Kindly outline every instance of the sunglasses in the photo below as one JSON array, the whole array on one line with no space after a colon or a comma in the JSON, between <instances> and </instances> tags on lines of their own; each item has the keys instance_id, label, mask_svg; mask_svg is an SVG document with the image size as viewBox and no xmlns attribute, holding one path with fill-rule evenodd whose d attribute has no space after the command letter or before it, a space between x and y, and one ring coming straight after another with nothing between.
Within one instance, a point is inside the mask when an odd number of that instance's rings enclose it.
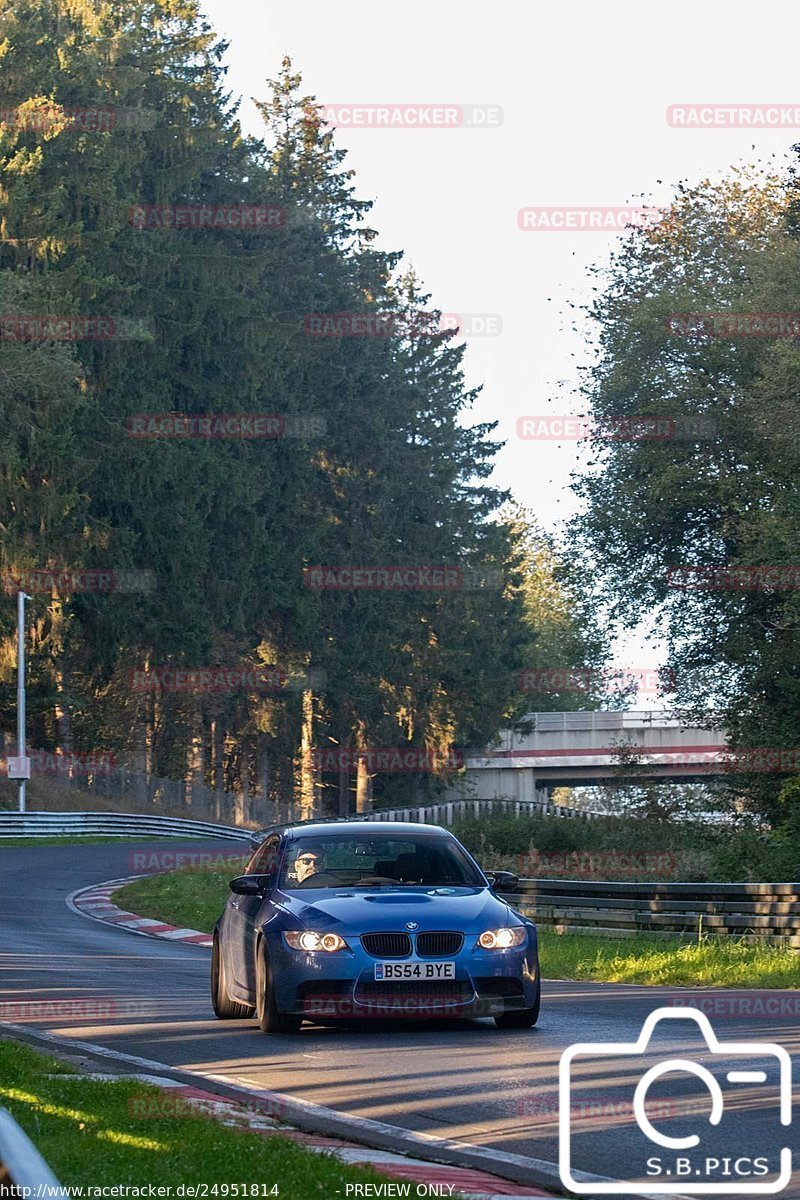
<instances>
[{"instance_id":1,"label":"sunglasses","mask_svg":"<svg viewBox=\"0 0 800 1200\"><path fill-rule=\"evenodd\" d=\"M313 864L319 862L319 858L314 855L306 855L295 860L300 863Z\"/></svg>"}]
</instances>

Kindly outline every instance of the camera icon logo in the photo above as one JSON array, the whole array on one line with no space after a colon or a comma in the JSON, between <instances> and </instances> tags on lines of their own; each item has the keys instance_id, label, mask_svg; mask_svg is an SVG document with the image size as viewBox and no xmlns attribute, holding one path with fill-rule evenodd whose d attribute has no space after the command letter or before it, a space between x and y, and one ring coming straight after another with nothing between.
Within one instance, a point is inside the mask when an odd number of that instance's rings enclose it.
<instances>
[{"instance_id":1,"label":"camera icon logo","mask_svg":"<svg viewBox=\"0 0 800 1200\"><path fill-rule=\"evenodd\" d=\"M752 1091L744 1095L740 1088L775 1083L779 1124L785 1127L792 1124L791 1059L785 1048L775 1043L719 1041L706 1014L691 1008L659 1008L647 1017L636 1042L594 1042L573 1044L563 1053L559 1066L559 1169L562 1184L576 1195L625 1194L661 1194L774 1195L786 1187L792 1176L792 1152L789 1146L770 1148L769 1153L754 1153L748 1137L737 1130L732 1114L743 1112L752 1101ZM648 1053L652 1055L651 1040L658 1022L692 1021L705 1044L703 1055L709 1067L688 1057L667 1057L647 1069L637 1081L632 1099L633 1116L643 1137L640 1166L635 1154L626 1155L637 1178L628 1181L602 1180L573 1168L572 1093L576 1071L584 1063L595 1070L601 1061L621 1076L637 1067ZM674 1136L658 1128L647 1115L646 1104L649 1089L666 1075L676 1075L698 1079L710 1096L710 1111L703 1101L693 1123L699 1131ZM718 1074L732 1087L724 1092ZM738 1069L726 1069L731 1058ZM667 1153L654 1154L653 1146Z\"/></svg>"}]
</instances>

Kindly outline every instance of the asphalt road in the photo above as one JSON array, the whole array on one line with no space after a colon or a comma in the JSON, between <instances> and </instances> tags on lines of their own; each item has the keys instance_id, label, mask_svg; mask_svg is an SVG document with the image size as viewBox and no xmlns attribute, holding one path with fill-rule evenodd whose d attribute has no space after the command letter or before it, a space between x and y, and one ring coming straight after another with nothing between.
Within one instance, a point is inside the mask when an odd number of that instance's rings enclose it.
<instances>
[{"instance_id":1,"label":"asphalt road","mask_svg":"<svg viewBox=\"0 0 800 1200\"><path fill-rule=\"evenodd\" d=\"M498 1031L491 1021L390 1025L377 1021L337 1029L305 1025L298 1035L264 1037L251 1022L217 1022L208 1001L209 951L138 936L94 922L69 910L64 899L77 888L131 874L131 855L148 847L131 843L0 848L0 1019L85 1040L173 1065L243 1080L335 1108L404 1127L558 1162L558 1064L562 1053L572 1042L634 1042L654 1008L685 1003L696 994L692 990L555 982L545 984L541 1019L532 1031ZM777 1060L763 1050L745 1060L741 1054L712 1056L701 1044L691 1021L667 1022L653 1044L658 1053L621 1056L607 1051L575 1063L573 1162L576 1168L619 1179L643 1175L645 1159L661 1156L662 1181L689 1195L696 1172L736 1195L736 1171L761 1171L756 1159L767 1158L771 1176L781 1146L800 1147L796 1123L784 1130L779 1121ZM702 993L733 1012L708 1011L720 1041L778 1042L795 1058L800 1054L800 992L768 992L776 1012L767 1015L752 1008L765 992ZM639 1077L653 1064L676 1055L713 1069L727 1100L719 1127L709 1125L710 1094L693 1075L672 1074L652 1085L646 1110L657 1129L670 1136L700 1135L700 1145L694 1150L662 1149L643 1138L632 1116L632 1096ZM727 1082L726 1071L764 1070L766 1081ZM800 1176L796 1170L782 1197L800 1198ZM215 842L213 849L232 852L235 844ZM719 1167L706 1168L705 1155L719 1159Z\"/></svg>"}]
</instances>

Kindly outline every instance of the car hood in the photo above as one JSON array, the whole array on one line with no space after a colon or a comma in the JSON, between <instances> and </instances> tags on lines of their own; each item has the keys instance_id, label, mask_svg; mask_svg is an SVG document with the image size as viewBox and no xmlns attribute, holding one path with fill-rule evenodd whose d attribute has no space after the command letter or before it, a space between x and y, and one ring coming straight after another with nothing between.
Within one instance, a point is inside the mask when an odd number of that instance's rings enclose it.
<instances>
[{"instance_id":1,"label":"car hood","mask_svg":"<svg viewBox=\"0 0 800 1200\"><path fill-rule=\"evenodd\" d=\"M432 888L419 886L415 888L385 888L369 891L352 891L345 888L304 890L302 895L296 892L279 892L274 899L287 915L298 920L305 928L317 924L329 929L340 925L356 932L404 929L406 922L415 921L421 930L464 929L479 924L486 928L507 923L510 913L509 906L486 887L452 887Z\"/></svg>"}]
</instances>

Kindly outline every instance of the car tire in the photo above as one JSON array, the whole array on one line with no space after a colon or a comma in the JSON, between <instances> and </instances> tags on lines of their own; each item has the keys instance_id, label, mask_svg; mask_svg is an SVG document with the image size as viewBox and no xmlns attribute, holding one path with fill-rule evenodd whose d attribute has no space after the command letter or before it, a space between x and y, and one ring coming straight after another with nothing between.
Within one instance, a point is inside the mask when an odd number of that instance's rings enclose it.
<instances>
[{"instance_id":1,"label":"car tire","mask_svg":"<svg viewBox=\"0 0 800 1200\"><path fill-rule=\"evenodd\" d=\"M256 949L256 1017L260 1031L267 1034L297 1032L302 1024L302 1018L278 1012L272 981L272 975L263 938Z\"/></svg>"},{"instance_id":2,"label":"car tire","mask_svg":"<svg viewBox=\"0 0 800 1200\"><path fill-rule=\"evenodd\" d=\"M494 1017L495 1024L498 1029L525 1029L534 1026L538 1019L540 1011L541 989L539 985L534 1005L530 1008L514 1011L510 1011Z\"/></svg>"},{"instance_id":3,"label":"car tire","mask_svg":"<svg viewBox=\"0 0 800 1200\"><path fill-rule=\"evenodd\" d=\"M252 1017L254 1013L253 1007L230 999L225 980L224 963L218 934L216 932L213 938L211 972L211 992L212 1006L215 1016L219 1019L244 1019Z\"/></svg>"}]
</instances>

